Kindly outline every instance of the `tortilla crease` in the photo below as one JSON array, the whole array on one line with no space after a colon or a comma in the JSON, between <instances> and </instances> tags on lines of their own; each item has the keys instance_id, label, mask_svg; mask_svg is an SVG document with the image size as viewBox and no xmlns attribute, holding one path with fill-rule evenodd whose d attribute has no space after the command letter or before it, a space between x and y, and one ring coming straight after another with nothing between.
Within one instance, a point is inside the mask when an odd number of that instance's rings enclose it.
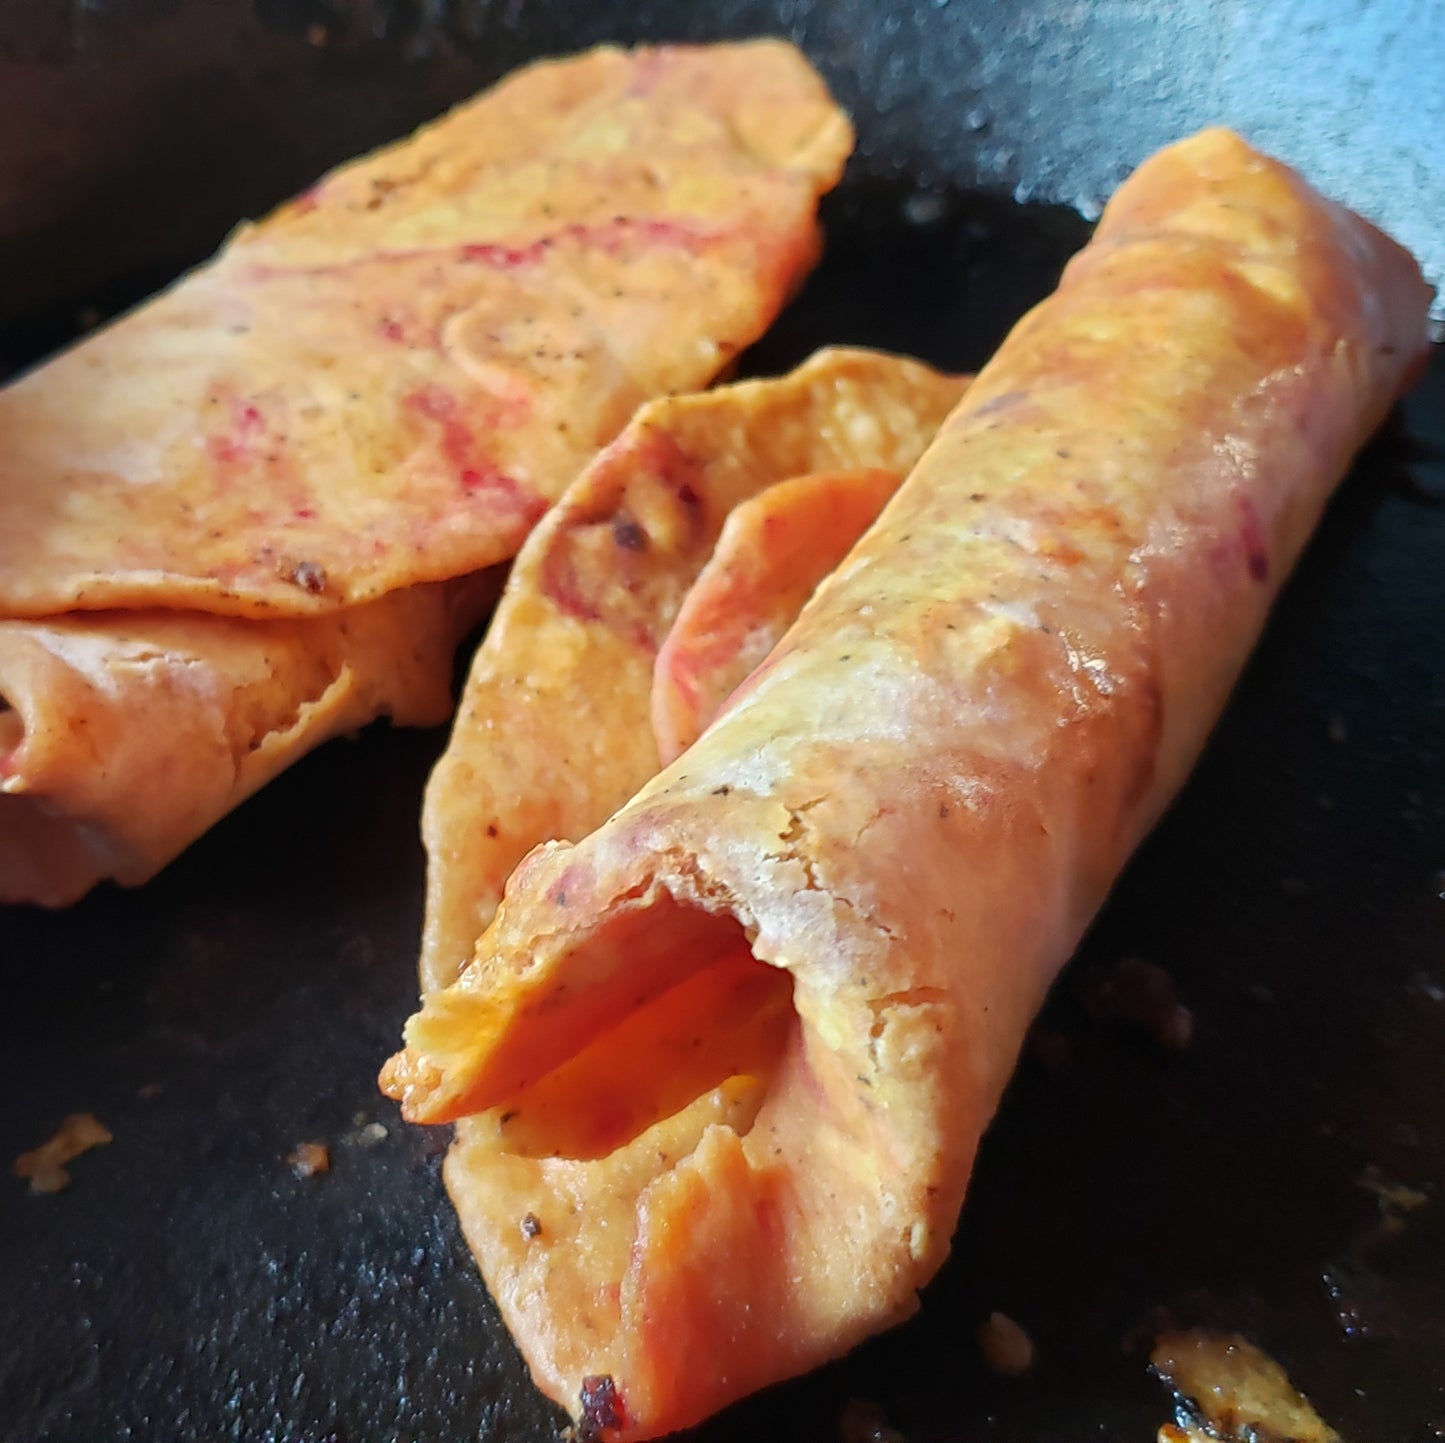
<instances>
[{"instance_id":1,"label":"tortilla crease","mask_svg":"<svg viewBox=\"0 0 1445 1443\"><path fill-rule=\"evenodd\" d=\"M171 607L264 617L322 614L416 584L455 578L510 558L548 505L648 397L702 387L766 328L818 255L816 200L836 183L853 141L848 122L797 49L771 41L624 51L609 48L525 68L406 141L342 168L259 224L241 228L219 255L173 288L0 392L0 617L41 617L78 609Z\"/></svg>"},{"instance_id":2,"label":"tortilla crease","mask_svg":"<svg viewBox=\"0 0 1445 1443\"><path fill-rule=\"evenodd\" d=\"M605 1438L642 1439L687 1425L752 1389L830 1358L910 1312L947 1253L975 1152L1039 1003L1134 847L1182 783L1335 483L1426 357L1429 290L1409 254L1230 133L1214 130L1162 151L1123 185L1057 291L1016 326L885 511L732 705L695 745L585 841L539 848L517 872L472 965L454 987L429 995L383 1079L414 1121L460 1120L445 1176L469 1242L539 1385ZM583 1406L606 1377L607 1418Z\"/></svg>"},{"instance_id":3,"label":"tortilla crease","mask_svg":"<svg viewBox=\"0 0 1445 1443\"><path fill-rule=\"evenodd\" d=\"M494 912L507 876L532 846L547 839L578 839L599 824L660 769L649 712L655 658L685 595L708 559L732 508L778 481L823 468L882 466L901 473L912 466L966 385L912 360L854 348L822 350L785 378L749 381L649 404L574 484L524 545L467 681L451 739L427 786L422 825L429 858L421 974L424 991L454 981Z\"/></svg>"},{"instance_id":4,"label":"tortilla crease","mask_svg":"<svg viewBox=\"0 0 1445 1443\"><path fill-rule=\"evenodd\" d=\"M685 598L656 658L651 695L652 728L662 764L670 763L698 738L744 681L781 640L816 587L835 570L901 484L903 473L878 468L810 474L779 482L739 505L727 518L715 550Z\"/></svg>"}]
</instances>

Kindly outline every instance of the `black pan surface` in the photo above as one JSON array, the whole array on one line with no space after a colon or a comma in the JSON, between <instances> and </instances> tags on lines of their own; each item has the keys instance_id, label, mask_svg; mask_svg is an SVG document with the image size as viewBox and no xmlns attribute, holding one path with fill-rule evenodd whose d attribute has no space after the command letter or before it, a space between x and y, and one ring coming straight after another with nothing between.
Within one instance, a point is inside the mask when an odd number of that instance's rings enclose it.
<instances>
[{"instance_id":1,"label":"black pan surface","mask_svg":"<svg viewBox=\"0 0 1445 1443\"><path fill-rule=\"evenodd\" d=\"M827 1369L743 1403L697 1432L698 1439L835 1440L849 1398L871 1399L909 1440L1063 1443L1151 1439L1167 1401L1146 1373L1147 1340L1162 1318L1243 1330L1277 1356L1352 1443L1420 1443L1445 1436L1445 582L1445 355L1342 488L1190 786L1131 867L1056 993L984 1147L953 1254L915 1320ZM146 890L103 890L66 914L0 909L7 1059L0 1159L37 1145L73 1110L96 1113L116 1140L73 1164L74 1185L53 1197L0 1186L0 1438L28 1443L112 1440L524 1440L553 1438L561 1418L533 1392L461 1242L438 1178L442 1135L404 1128L373 1082L411 1004L421 903L420 790L444 735L374 730L312 756L223 823ZM226 225L307 181L325 163L397 132L524 57L608 37L799 30L859 118L864 153L828 209L829 253L800 299L749 361L773 371L831 339L898 347L953 367L977 365L1087 234L1074 205L1112 182L1045 183L1081 165L1073 127L1090 104L1118 116L1097 74L1108 38L1134 37L1115 62L1132 85L1168 47L1129 7L804 5L642 6L626 18L564 5L89 4L47 9L0 0L0 117L24 80L41 115L67 80L94 79L75 109L136 123L57 151L26 230L16 225L17 165L0 185L3 361L18 367L206 253ZM1128 956L1164 966L1196 1021L1182 1054L1098 1015L1096 977ZM1017 76L1073 59L1090 78L1047 166L1043 113ZM997 1380L982 1366L973 1331L996 1308L1028 1327L1039 1361L1024 1379ZM114 200L146 168L137 149L184 113L198 117L122 216ZM1095 160L1111 165L1152 125L1197 118L1169 89L1128 138L1101 124ZM330 1172L297 1179L286 1157L303 1140L330 1146ZM1030 15L1044 27L1022 62L994 48L1026 34ZM1427 1195L1409 1212L1381 1204L1389 1182ZM1176 45L1192 24L1233 7L1182 5ZM185 188L219 146L222 173Z\"/></svg>"}]
</instances>

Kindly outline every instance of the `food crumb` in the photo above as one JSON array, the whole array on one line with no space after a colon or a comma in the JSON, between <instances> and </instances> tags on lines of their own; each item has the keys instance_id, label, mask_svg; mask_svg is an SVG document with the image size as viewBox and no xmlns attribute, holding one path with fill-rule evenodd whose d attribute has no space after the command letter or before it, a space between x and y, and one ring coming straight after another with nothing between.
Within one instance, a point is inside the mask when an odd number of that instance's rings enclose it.
<instances>
[{"instance_id":1,"label":"food crumb","mask_svg":"<svg viewBox=\"0 0 1445 1443\"><path fill-rule=\"evenodd\" d=\"M1375 1196L1382 1214L1393 1216L1423 1207L1429 1200L1429 1194L1423 1190L1392 1181L1373 1163L1369 1163L1357 1180L1357 1185Z\"/></svg>"},{"instance_id":2,"label":"food crumb","mask_svg":"<svg viewBox=\"0 0 1445 1443\"><path fill-rule=\"evenodd\" d=\"M1293 1443L1341 1443L1338 1436L1295 1388L1279 1364L1239 1336L1218 1335L1198 1330L1182 1333L1166 1333L1158 1339L1151 1358L1152 1371L1175 1393L1176 1421L1159 1429L1158 1443L1263 1443L1270 1439L1289 1440Z\"/></svg>"},{"instance_id":3,"label":"food crumb","mask_svg":"<svg viewBox=\"0 0 1445 1443\"><path fill-rule=\"evenodd\" d=\"M323 1142L302 1142L288 1156L287 1161L296 1177L304 1179L325 1173L330 1169L329 1150Z\"/></svg>"},{"instance_id":4,"label":"food crumb","mask_svg":"<svg viewBox=\"0 0 1445 1443\"><path fill-rule=\"evenodd\" d=\"M36 1194L56 1193L70 1184L71 1177L66 1165L90 1149L113 1142L113 1135L90 1113L67 1115L53 1137L36 1149L22 1154L14 1162L15 1176L29 1180L29 1190Z\"/></svg>"},{"instance_id":5,"label":"food crumb","mask_svg":"<svg viewBox=\"0 0 1445 1443\"><path fill-rule=\"evenodd\" d=\"M1008 1377L1021 1376L1033 1366L1035 1352L1032 1340L1023 1327L1007 1315L996 1311L976 1330L976 1339L990 1369L997 1374Z\"/></svg>"},{"instance_id":6,"label":"food crumb","mask_svg":"<svg viewBox=\"0 0 1445 1443\"><path fill-rule=\"evenodd\" d=\"M529 1212L522 1218L520 1226L523 1236L530 1241L541 1235L543 1228L541 1222L534 1213Z\"/></svg>"},{"instance_id":7,"label":"food crumb","mask_svg":"<svg viewBox=\"0 0 1445 1443\"><path fill-rule=\"evenodd\" d=\"M904 1436L890 1424L882 1409L875 1401L859 1398L851 1398L840 1413L838 1424L838 1443L904 1443Z\"/></svg>"}]
</instances>

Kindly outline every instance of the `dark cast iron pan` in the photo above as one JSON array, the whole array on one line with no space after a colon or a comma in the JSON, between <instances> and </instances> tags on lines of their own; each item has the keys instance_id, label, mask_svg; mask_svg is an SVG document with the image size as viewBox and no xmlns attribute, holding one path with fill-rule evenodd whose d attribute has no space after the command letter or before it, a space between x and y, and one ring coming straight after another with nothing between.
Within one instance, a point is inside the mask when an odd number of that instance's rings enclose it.
<instances>
[{"instance_id":1,"label":"dark cast iron pan","mask_svg":"<svg viewBox=\"0 0 1445 1443\"><path fill-rule=\"evenodd\" d=\"M1445 1433L1445 362L1438 355L1422 386L1357 465L1293 582L1194 780L1132 866L1047 1009L1047 1066L1030 1050L985 1143L951 1259L914 1321L816 1374L737 1405L697 1438L832 1443L849 1398L870 1399L908 1440L1074 1443L1151 1439L1168 1403L1145 1369L1149 1332L1164 1318L1242 1330L1279 1358L1351 1443L1423 1443ZM1445 22L1431 5L933 1L910 8L860 0L753 3L382 0L0 0L0 363L20 367L209 253L225 232L350 154L400 133L523 60L599 41L791 32L819 62L859 125L860 155L827 211L829 250L817 276L751 360L775 370L826 340L881 343L957 368L979 364L1024 307L1047 291L1109 189L1146 151L1206 121L1228 119L1391 225L1439 276L1445 256ZM0 1437L9 1442L551 1439L561 1420L533 1391L462 1245L438 1178L440 1134L404 1128L373 1082L412 1003L421 900L420 789L444 735L373 730L297 765L140 892L104 889L65 914L0 910L5 1049L0 1160L38 1144L72 1110L96 1113L116 1141L76 1162L68 1191L35 1198L15 1178L0 1184ZM1098 1015L1092 978L1128 955L1167 968L1196 1023L1181 1055ZM1025 1324L1038 1348L1032 1373L1002 1381L983 1368L972 1332L996 1308ZM1391 1232L1365 1179L1405 1184L1429 1196ZM306 1139L329 1144L331 1172L298 1180L285 1158Z\"/></svg>"}]
</instances>

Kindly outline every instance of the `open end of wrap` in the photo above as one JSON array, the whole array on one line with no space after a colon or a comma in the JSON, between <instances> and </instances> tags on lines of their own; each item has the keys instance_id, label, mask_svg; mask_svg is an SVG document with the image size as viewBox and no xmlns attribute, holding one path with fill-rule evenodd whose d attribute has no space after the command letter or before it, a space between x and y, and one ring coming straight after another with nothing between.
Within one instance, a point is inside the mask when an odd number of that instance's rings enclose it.
<instances>
[{"instance_id":1,"label":"open end of wrap","mask_svg":"<svg viewBox=\"0 0 1445 1443\"><path fill-rule=\"evenodd\" d=\"M434 1086L413 1086L403 1099L410 1119L434 1122L484 1114L495 1117L501 1146L521 1156L590 1159L603 1157L725 1083L734 1099L760 1101L795 1021L791 978L787 973L754 959L744 929L734 918L681 904L663 893L645 905L623 908L594 928L583 945L546 972L493 977L485 967L470 981L490 984L459 988L430 997L407 1031L411 1054L442 1074Z\"/></svg>"},{"instance_id":2,"label":"open end of wrap","mask_svg":"<svg viewBox=\"0 0 1445 1443\"><path fill-rule=\"evenodd\" d=\"M610 1439L644 1438L690 1425L736 1396L834 1355L916 1306L916 1290L946 1242L892 1193L901 1168L884 1107L869 1108L853 1054L826 1040L812 1000L788 972L754 954L745 926L714 897L681 901L654 882L603 908L564 942L541 938L526 964L509 971L481 955L462 985L430 995L408 1029L409 1051L391 1063L382 1081L413 1119L459 1122L445 1177L469 1242L540 1387L580 1417L586 1413L584 1379L611 1378L621 1423L600 1429Z\"/></svg>"}]
</instances>

